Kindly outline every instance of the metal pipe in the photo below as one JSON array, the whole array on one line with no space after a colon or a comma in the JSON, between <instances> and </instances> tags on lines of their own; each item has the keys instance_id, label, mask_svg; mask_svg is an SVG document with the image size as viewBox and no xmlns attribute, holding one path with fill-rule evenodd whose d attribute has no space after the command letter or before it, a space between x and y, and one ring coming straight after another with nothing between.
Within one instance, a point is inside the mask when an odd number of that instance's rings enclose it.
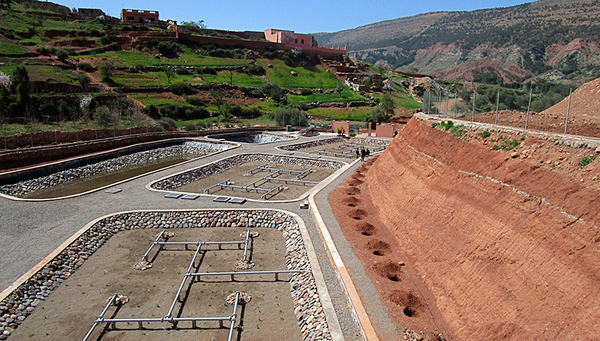
<instances>
[{"instance_id":1,"label":"metal pipe","mask_svg":"<svg viewBox=\"0 0 600 341\"><path fill-rule=\"evenodd\" d=\"M171 318L171 314L179 297L192 268L194 264L198 254L203 244L199 244L201 245L198 245L197 249L193 257L181 283L177 293L165 318Z\"/></svg>"},{"instance_id":2,"label":"metal pipe","mask_svg":"<svg viewBox=\"0 0 600 341\"><path fill-rule=\"evenodd\" d=\"M170 317L170 318L165 317L163 318L135 318L113 319L103 319L98 322L105 323L114 323L125 322L129 323L142 322L175 322L198 321L226 321L231 320L231 316L227 317L194 317L174 318Z\"/></svg>"},{"instance_id":3,"label":"metal pipe","mask_svg":"<svg viewBox=\"0 0 600 341\"><path fill-rule=\"evenodd\" d=\"M96 320L88 332L83 339L83 341L87 341L98 324L101 323L105 314L109 308L113 303L117 296L116 292L109 300L108 302L101 313L97 318Z\"/></svg>"},{"instance_id":4,"label":"metal pipe","mask_svg":"<svg viewBox=\"0 0 600 341\"><path fill-rule=\"evenodd\" d=\"M244 242L245 247L244 248L243 261L246 261L247 259L248 244L249 239L250 231L248 228L247 231L246 238Z\"/></svg>"},{"instance_id":5,"label":"metal pipe","mask_svg":"<svg viewBox=\"0 0 600 341\"><path fill-rule=\"evenodd\" d=\"M159 242L156 244L161 245L212 245L231 244L242 244L245 242L243 241L225 241L223 242Z\"/></svg>"},{"instance_id":6,"label":"metal pipe","mask_svg":"<svg viewBox=\"0 0 600 341\"><path fill-rule=\"evenodd\" d=\"M165 230L163 230L156 238L152 244L146 252L142 257L142 261L146 261L148 255L152 249L156 244L161 237L162 237L165 232Z\"/></svg>"},{"instance_id":7,"label":"metal pipe","mask_svg":"<svg viewBox=\"0 0 600 341\"><path fill-rule=\"evenodd\" d=\"M265 271L249 271L243 272L245 271L235 272L224 272L202 273L189 273L188 276L196 276L200 277L207 276L219 276L223 275L227 276L238 275L253 275L270 274L274 274L289 273L287 274L304 272L306 270L267 270Z\"/></svg>"},{"instance_id":8,"label":"metal pipe","mask_svg":"<svg viewBox=\"0 0 600 341\"><path fill-rule=\"evenodd\" d=\"M231 323L229 332L228 341L231 341L232 339L234 326L235 326L237 311L238 304L239 300L240 293L238 290L236 293L235 299L234 310L232 315L231 316Z\"/></svg>"}]
</instances>

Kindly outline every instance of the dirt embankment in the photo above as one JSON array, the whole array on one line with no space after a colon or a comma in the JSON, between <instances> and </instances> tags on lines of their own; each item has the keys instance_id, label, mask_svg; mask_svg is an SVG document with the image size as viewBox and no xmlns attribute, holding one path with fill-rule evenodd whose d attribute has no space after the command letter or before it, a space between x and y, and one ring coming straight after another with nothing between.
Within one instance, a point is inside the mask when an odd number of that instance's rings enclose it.
<instances>
[{"instance_id":1,"label":"dirt embankment","mask_svg":"<svg viewBox=\"0 0 600 341\"><path fill-rule=\"evenodd\" d=\"M452 337L465 340L595 339L600 333L600 234L600 191L597 186L598 178L589 181L572 174L573 168L549 165L544 160L556 152L550 142L526 139L519 148L529 148L525 159L522 152L493 150L492 144L460 139L425 122L413 118L401 133L364 174L363 200L368 199L378 220L395 247L394 251L412 270L432 297L424 297L440 314ZM588 166L598 171L596 162Z\"/></svg>"}]
</instances>

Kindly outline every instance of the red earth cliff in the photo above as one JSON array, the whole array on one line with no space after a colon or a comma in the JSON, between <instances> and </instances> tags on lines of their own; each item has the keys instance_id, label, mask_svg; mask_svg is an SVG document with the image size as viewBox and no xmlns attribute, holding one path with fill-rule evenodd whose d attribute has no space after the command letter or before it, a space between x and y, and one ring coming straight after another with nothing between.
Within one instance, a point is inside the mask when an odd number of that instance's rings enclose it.
<instances>
[{"instance_id":1,"label":"red earth cliff","mask_svg":"<svg viewBox=\"0 0 600 341\"><path fill-rule=\"evenodd\" d=\"M375 215L402 259L413 268L430 293L433 301L428 303L438 308L451 337L464 340L595 339L600 335L600 232L600 190L574 177L544 166L537 160L511 157L509 152L495 151L489 146L461 140L442 130L432 128L430 123L413 118L385 151L364 174L364 188Z\"/></svg>"}]
</instances>

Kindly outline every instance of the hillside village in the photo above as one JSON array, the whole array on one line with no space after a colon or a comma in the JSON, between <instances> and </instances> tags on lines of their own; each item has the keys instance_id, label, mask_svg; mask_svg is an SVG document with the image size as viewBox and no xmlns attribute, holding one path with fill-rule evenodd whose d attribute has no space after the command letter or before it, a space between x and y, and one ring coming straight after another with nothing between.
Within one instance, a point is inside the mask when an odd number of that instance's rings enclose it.
<instances>
[{"instance_id":1,"label":"hillside village","mask_svg":"<svg viewBox=\"0 0 600 341\"><path fill-rule=\"evenodd\" d=\"M114 135L121 130L142 126L152 130L179 129L190 131L220 126L224 127L283 124L301 125L310 122L326 126L332 119L356 121L356 128L365 127L373 109L387 91L388 103L392 103L385 116L393 116L395 106L406 115L421 107L418 96L413 96L401 82L408 77L387 75L387 70L376 68L347 58L345 47L320 47L310 34L300 34L289 30L267 29L263 32L239 32L208 29L201 23L161 20L159 11L122 9L121 18L106 16L102 9L90 8L71 9L55 4L32 1L6 3L2 9L0 69L5 79L2 98L2 134L7 148L31 145L31 140L6 137L45 131L62 131L73 136L72 131L112 129ZM274 122L273 115L277 110L290 110L297 107L308 119ZM385 117L374 120L384 123Z\"/></svg>"}]
</instances>

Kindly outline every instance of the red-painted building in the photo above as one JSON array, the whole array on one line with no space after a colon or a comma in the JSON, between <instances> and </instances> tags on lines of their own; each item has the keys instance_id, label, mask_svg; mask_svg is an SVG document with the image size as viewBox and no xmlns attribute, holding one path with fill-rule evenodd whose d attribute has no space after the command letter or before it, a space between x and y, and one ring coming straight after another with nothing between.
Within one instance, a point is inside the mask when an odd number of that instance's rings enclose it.
<instances>
[{"instance_id":1,"label":"red-painted building","mask_svg":"<svg viewBox=\"0 0 600 341\"><path fill-rule=\"evenodd\" d=\"M121 16L121 23L130 23L153 24L159 24L159 11L144 10L126 9L122 9Z\"/></svg>"}]
</instances>

